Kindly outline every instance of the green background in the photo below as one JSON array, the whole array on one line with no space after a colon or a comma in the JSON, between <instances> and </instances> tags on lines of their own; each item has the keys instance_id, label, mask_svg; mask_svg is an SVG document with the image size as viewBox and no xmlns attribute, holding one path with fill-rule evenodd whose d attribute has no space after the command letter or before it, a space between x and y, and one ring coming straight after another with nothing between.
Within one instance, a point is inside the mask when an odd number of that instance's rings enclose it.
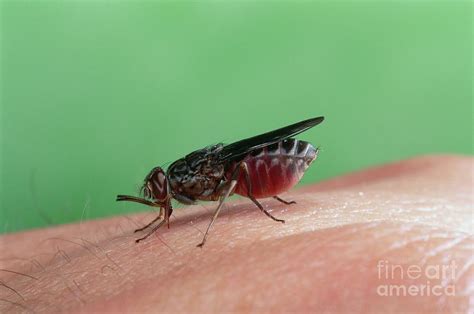
<instances>
[{"instance_id":1,"label":"green background","mask_svg":"<svg viewBox=\"0 0 474 314\"><path fill-rule=\"evenodd\" d=\"M470 1L293 2L241 1L222 2L2 1L1 6L1 204L0 233L146 209L143 205L114 202L116 193L134 194L150 168L170 162L191 151L212 143L233 141L318 115L327 116L323 124L305 133L300 137L324 148L319 160L307 171L303 183L313 182L365 167L421 154L440 152L472 154L472 5Z\"/></svg>"}]
</instances>

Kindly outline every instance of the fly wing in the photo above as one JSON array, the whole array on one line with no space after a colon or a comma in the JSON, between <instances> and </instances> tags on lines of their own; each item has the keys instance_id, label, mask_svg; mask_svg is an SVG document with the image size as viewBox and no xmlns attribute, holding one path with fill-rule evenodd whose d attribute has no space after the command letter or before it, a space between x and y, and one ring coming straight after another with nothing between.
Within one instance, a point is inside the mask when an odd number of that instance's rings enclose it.
<instances>
[{"instance_id":1,"label":"fly wing","mask_svg":"<svg viewBox=\"0 0 474 314\"><path fill-rule=\"evenodd\" d=\"M186 155L184 158L188 164L198 164L203 162L207 160L210 154L211 155L216 149L216 145L212 145L192 152Z\"/></svg>"},{"instance_id":2,"label":"fly wing","mask_svg":"<svg viewBox=\"0 0 474 314\"><path fill-rule=\"evenodd\" d=\"M272 131L256 136L235 142L227 145L223 147L219 154L219 158L221 161L228 160L234 160L247 154L251 151L260 148L276 143L284 139L292 137L309 129L321 123L324 119L324 117L320 117L312 118Z\"/></svg>"}]
</instances>

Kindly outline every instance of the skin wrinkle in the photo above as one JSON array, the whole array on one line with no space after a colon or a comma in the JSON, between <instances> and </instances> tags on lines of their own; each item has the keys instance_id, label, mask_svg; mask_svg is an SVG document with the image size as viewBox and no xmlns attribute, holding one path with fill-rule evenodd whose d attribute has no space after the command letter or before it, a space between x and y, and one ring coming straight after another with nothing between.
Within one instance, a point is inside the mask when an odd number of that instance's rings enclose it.
<instances>
[{"instance_id":1,"label":"skin wrinkle","mask_svg":"<svg viewBox=\"0 0 474 314\"><path fill-rule=\"evenodd\" d=\"M139 246L132 243L139 234L133 234L135 220L146 222L152 214L87 222L48 229L2 236L0 242L6 255L0 262L2 269L9 269L37 277L38 281L0 271L2 281L15 287L26 298L21 304L38 312L65 311L114 311L155 312L158 307L162 311L229 311L305 311L318 309L322 311L372 312L382 308L387 311L439 311L444 309L467 311L471 305L469 298L473 292L472 227L471 214L473 198L466 180L472 180L472 158L444 156L440 157L422 157L353 174L288 193L283 198L296 200L298 205L286 205L273 200L264 200L263 205L288 222L284 225L275 223L262 214L250 201L241 199L227 205L211 231L210 240L203 250L194 248L202 236L198 228L205 228L210 218L204 206L193 206L178 210L179 218L173 220L171 229L164 228ZM450 262L453 258L458 265L456 297L420 299L416 298L388 298L375 295L375 285L386 283L377 278L377 261L384 260L403 265ZM72 262L67 263L63 254L51 257L59 252L57 242L41 240L49 238L64 240L62 249ZM18 311L18 305L0 301L0 311ZM19 302L3 289L0 298L14 302ZM6 259L21 256L25 261L18 264ZM32 265L32 258L44 265L44 269ZM117 235L117 224L123 224L124 233ZM435 184L429 183L440 176L445 179Z\"/></svg>"},{"instance_id":2,"label":"skin wrinkle","mask_svg":"<svg viewBox=\"0 0 474 314\"><path fill-rule=\"evenodd\" d=\"M424 257L423 261L431 257L434 257L444 252L452 249L457 246L463 242L469 242L465 240L473 240L473 237L462 235L463 236L458 236L451 239L448 238L444 243L442 243L429 251L425 253L425 257Z\"/></svg>"},{"instance_id":3,"label":"skin wrinkle","mask_svg":"<svg viewBox=\"0 0 474 314\"><path fill-rule=\"evenodd\" d=\"M19 307L23 309L28 312L33 312L34 314L34 311L33 311L22 304L21 303L13 302L13 301L1 298L0 299L1 302L5 302L14 306L15 307Z\"/></svg>"},{"instance_id":4,"label":"skin wrinkle","mask_svg":"<svg viewBox=\"0 0 474 314\"><path fill-rule=\"evenodd\" d=\"M14 271L10 270L2 269L0 269L0 271L2 271L16 274L17 275L23 276L36 280L37 280L39 279L35 277L30 275Z\"/></svg>"},{"instance_id":5,"label":"skin wrinkle","mask_svg":"<svg viewBox=\"0 0 474 314\"><path fill-rule=\"evenodd\" d=\"M17 290L1 281L0 282L0 286L2 286L9 290L19 297L24 301L25 301L25 299L22 294L20 294Z\"/></svg>"}]
</instances>

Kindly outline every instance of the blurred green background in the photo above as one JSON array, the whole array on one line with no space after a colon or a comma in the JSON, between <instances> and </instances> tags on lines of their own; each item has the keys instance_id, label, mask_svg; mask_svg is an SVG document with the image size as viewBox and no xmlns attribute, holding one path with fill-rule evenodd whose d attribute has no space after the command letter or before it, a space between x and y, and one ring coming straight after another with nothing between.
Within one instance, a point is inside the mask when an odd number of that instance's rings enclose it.
<instances>
[{"instance_id":1,"label":"blurred green background","mask_svg":"<svg viewBox=\"0 0 474 314\"><path fill-rule=\"evenodd\" d=\"M75 1L1 1L1 184L1 202L0 233L147 209L139 204L114 202L117 193L135 194L145 175L152 167L173 161L191 151L212 143L233 141L318 115L327 116L323 124L300 136L324 148L319 160L307 171L303 183L314 182L365 167L421 154L440 152L472 154L472 1L425 1L271 2L233 1L229 2Z\"/></svg>"}]
</instances>

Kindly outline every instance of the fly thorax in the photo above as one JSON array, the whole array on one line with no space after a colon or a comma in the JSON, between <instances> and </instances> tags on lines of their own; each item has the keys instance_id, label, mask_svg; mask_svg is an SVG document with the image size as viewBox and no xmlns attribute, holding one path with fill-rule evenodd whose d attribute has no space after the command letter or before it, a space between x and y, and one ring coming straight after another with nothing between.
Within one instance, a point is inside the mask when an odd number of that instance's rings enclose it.
<instances>
[{"instance_id":1,"label":"fly thorax","mask_svg":"<svg viewBox=\"0 0 474 314\"><path fill-rule=\"evenodd\" d=\"M197 162L195 157L192 164L184 159L179 160L172 165L168 173L171 187L175 194L183 195L191 199L208 199L212 195L223 178L224 174L224 165L214 163L213 159L204 157Z\"/></svg>"}]
</instances>

